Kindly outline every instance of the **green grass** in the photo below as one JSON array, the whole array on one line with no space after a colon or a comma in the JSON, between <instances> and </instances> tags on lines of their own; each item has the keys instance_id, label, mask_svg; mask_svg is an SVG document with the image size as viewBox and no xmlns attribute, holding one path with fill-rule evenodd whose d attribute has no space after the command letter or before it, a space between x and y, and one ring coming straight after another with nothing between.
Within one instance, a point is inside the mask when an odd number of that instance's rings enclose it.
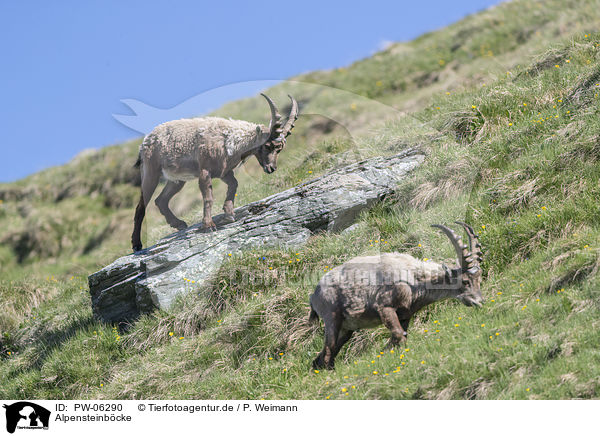
<instances>
[{"instance_id":1,"label":"green grass","mask_svg":"<svg viewBox=\"0 0 600 436\"><path fill-rule=\"evenodd\" d=\"M240 173L239 205L290 187L345 162L372 155L390 154L410 145L427 151L427 161L391 197L360 215L352 232L316 235L300 250L271 249L247 252L228 259L213 282L181 299L174 311L153 313L118 329L93 320L85 276L129 250L128 237L137 189L128 165L134 161L136 143L101 150L100 159L89 156L0 188L1 260L0 299L0 396L7 398L69 398L432 399L547 399L598 398L600 389L598 374L600 311L599 296L600 196L600 35L589 33L600 21L596 2L535 2L513 1L470 17L447 28L398 45L343 69L307 74L301 80L342 88L411 112L409 117L389 119L351 107L352 99L336 101L334 92L316 88L304 107L308 112L335 113L338 119L364 126L361 135L350 138L341 130L323 131L318 117L299 122L275 174L267 177L253 164ZM335 371L312 372L309 364L323 345L322 326L307 324L309 296L323 272L359 254L401 250L420 258L447 259L454 255L446 237L430 228L431 223L450 223L464 218L478 230L485 250L483 293L488 302L478 311L447 300L418 313L409 330L408 349L385 349L389 334L382 328L358 332L338 357ZM235 117L261 119L264 102L250 98L219 110ZM196 220L200 207L195 186L191 186L174 205L187 220ZM148 238L150 242L170 232L156 212L149 211ZM272 90L278 101L286 89L285 83ZM255 281L242 282L250 274Z\"/></svg>"}]
</instances>

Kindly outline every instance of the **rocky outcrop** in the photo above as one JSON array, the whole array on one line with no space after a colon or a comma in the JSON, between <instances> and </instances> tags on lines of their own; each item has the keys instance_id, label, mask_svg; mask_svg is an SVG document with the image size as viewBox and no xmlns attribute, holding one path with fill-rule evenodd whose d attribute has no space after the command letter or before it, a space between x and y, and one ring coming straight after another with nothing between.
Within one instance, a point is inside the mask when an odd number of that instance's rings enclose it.
<instances>
[{"instance_id":1,"label":"rocky outcrop","mask_svg":"<svg viewBox=\"0 0 600 436\"><path fill-rule=\"evenodd\" d=\"M222 225L222 214L213 218L219 230L212 233L202 233L200 223L168 236L141 252L123 257L88 277L93 310L96 317L107 322L117 322L131 319L156 308L169 309L177 296L185 291L185 279L193 278L197 286L208 281L227 256L238 251L260 246L277 246L298 247L304 244L310 236L319 231L339 232L351 225L358 213L394 190L397 185L406 175L423 161L424 155L416 149L409 149L395 156L372 158L337 169L325 175L259 201L248 204L235 210L236 222Z\"/></svg>"}]
</instances>

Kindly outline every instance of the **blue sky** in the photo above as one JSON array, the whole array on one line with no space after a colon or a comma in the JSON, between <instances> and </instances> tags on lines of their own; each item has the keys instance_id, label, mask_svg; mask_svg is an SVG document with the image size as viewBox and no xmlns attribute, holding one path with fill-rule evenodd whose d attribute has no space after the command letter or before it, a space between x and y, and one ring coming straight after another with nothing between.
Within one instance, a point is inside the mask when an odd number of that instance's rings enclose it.
<instances>
[{"instance_id":1,"label":"blue sky","mask_svg":"<svg viewBox=\"0 0 600 436\"><path fill-rule=\"evenodd\" d=\"M387 41L409 40L425 32L437 29L498 2L494 0L431 1L425 2L392 1L348 2L337 1L219 2L184 1L170 2L137 1L117 2L83 1L40 2L1 2L0 7L0 121L3 128L0 182L11 181L53 165L65 163L81 150L108 145L141 136L114 119L112 115L130 113L120 99L135 99L159 108L170 108L204 91L240 81L282 79L308 71L343 66L374 53ZM237 94L217 93L199 112L219 106L227 100L251 95L257 91L251 87L235 87Z\"/></svg>"}]
</instances>

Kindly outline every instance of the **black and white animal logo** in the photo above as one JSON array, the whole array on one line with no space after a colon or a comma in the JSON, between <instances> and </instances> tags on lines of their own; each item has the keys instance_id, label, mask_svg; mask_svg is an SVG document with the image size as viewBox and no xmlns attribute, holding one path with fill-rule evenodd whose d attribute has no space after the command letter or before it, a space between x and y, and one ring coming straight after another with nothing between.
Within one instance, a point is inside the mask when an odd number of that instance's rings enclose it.
<instances>
[{"instance_id":1,"label":"black and white animal logo","mask_svg":"<svg viewBox=\"0 0 600 436\"><path fill-rule=\"evenodd\" d=\"M21 401L23 402L17 402L10 405L4 405L6 417L6 428L9 433L14 433L17 428L22 429L48 429L50 416L51 412L43 407L31 402Z\"/></svg>"}]
</instances>

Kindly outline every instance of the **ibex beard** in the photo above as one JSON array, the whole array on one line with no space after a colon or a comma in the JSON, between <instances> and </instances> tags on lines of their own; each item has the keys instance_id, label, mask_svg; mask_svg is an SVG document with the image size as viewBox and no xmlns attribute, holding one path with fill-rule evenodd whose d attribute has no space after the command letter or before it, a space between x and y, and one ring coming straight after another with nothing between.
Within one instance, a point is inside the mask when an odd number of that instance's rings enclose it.
<instances>
[{"instance_id":1,"label":"ibex beard","mask_svg":"<svg viewBox=\"0 0 600 436\"><path fill-rule=\"evenodd\" d=\"M261 94L268 102L271 112L271 119L269 127L240 120L234 120L215 117L208 117L176 120L161 124L145 137L140 147L139 156L136 166L141 168L141 193L139 202L135 212L132 245L134 252L142 249L141 230L146 208L162 176L168 181L154 202L169 225L178 230L186 229L187 224L175 216L168 206L171 198L181 190L187 181L197 179L203 199L203 231L215 231L216 226L212 218L213 195L212 190L212 178L219 178L225 182L228 187L224 204L225 222L234 222L234 201L238 183L232 171L254 155L265 172L269 174L277 170L277 157L286 144L286 137L290 135L298 115L298 104L291 95L291 109L286 121L282 123L282 117L273 101L266 94Z\"/></svg>"}]
</instances>

